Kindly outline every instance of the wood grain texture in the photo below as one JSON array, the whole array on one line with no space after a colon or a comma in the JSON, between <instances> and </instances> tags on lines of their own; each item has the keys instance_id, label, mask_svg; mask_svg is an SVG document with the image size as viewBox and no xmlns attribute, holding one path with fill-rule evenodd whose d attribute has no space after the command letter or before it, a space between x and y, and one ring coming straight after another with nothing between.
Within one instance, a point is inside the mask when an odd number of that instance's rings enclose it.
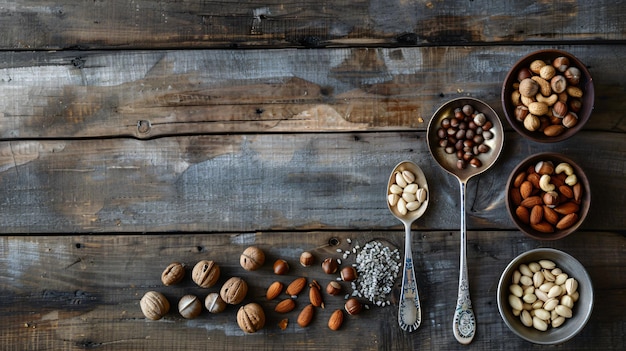
<instances>
[{"instance_id":1,"label":"wood grain texture","mask_svg":"<svg viewBox=\"0 0 626 351\"><path fill-rule=\"evenodd\" d=\"M144 139L170 135L237 133L408 130L425 130L432 113L448 99L464 96L479 98L490 104L504 120L500 97L502 83L510 67L523 56L543 47L489 46L485 47L439 47L384 49L252 50L149 51L0 53L0 95L6 97L0 101L0 137L7 139L43 138L132 137ZM583 46L557 46L571 52L585 62L593 76L596 95L593 116L586 126L590 129L623 132L626 128L622 112L626 109L623 97L626 93L624 81L615 71L626 54L626 45Z\"/></svg>"},{"instance_id":2,"label":"wood grain texture","mask_svg":"<svg viewBox=\"0 0 626 351\"><path fill-rule=\"evenodd\" d=\"M344 326L337 332L327 332L326 322L332 310L343 307L344 297L324 295L326 308L318 309L310 327L302 329L295 322L299 310L309 302L306 292L297 297L297 309L283 316L272 310L278 301L265 301L265 290L275 279L287 284L300 275L325 285L337 276L324 274L318 264L326 257L342 258L336 249L349 250L374 239L383 240L392 248L403 245L403 230L388 232L264 232L231 234L87 236L7 236L0 238L0 293L11 298L0 300L0 343L13 345L14 349L41 348L61 350L103 349L108 350L184 349L189 350L236 350L271 349L279 342L284 349L325 350L330 348L376 350L421 349L497 349L526 350L531 345L513 336L499 317L495 301L499 275L512 257L524 251L540 246L556 247L578 258L587 268L595 284L595 294L599 297L590 322L575 340L566 344L568 350L585 350L604 345L620 349L625 346L621 330L624 322L620 311L613 308L623 300L624 264L624 236L610 232L579 232L557 243L539 243L518 233L485 231L469 232L468 255L471 289L478 326L477 336L469 347L458 345L452 335L450 324L456 293L458 232L422 231L413 235L415 264L424 313L424 323L415 333L405 333L395 326L397 310L395 302L400 290L397 285L390 297L394 304L383 308L374 306L357 316L346 316ZM210 292L218 291L222 283L231 276L242 276L251 287L244 302L259 302L268 314L266 328L254 335L244 335L235 322L236 306L229 306L223 314L204 313L195 320L186 320L179 316L175 308L161 321L147 321L139 310L139 299L148 290L162 291L174 307L183 294L195 294L203 298ZM195 286L188 276L180 285L165 287L160 283L160 273L170 262L179 261L191 268L200 259L212 259L221 266L222 275L216 287L205 289ZM255 245L266 251L267 262L259 271L245 272L239 265L239 255L248 245ZM280 257L291 263L289 275L278 277L271 272L271 262ZM301 267L296 261L303 250L310 250L316 258L316 264L308 268ZM281 331L277 324L283 318L290 319L287 329ZM342 264L351 264L356 258L352 254ZM348 283L342 283L348 294L352 291ZM339 245L329 246L330 239L336 239Z\"/></svg>"},{"instance_id":3,"label":"wood grain texture","mask_svg":"<svg viewBox=\"0 0 626 351\"><path fill-rule=\"evenodd\" d=\"M5 29L0 36L0 49L58 49L139 48L256 47L389 46L406 45L479 44L496 42L553 42L607 40L624 40L625 25L621 20L626 12L624 4L606 0L594 2L593 6L575 1L501 1L461 2L450 0L427 1L343 0L330 3L315 1L288 2L272 0L262 2L220 1L161 1L133 0L60 1L40 0L26 2L0 1L0 27Z\"/></svg>"},{"instance_id":4,"label":"wood grain texture","mask_svg":"<svg viewBox=\"0 0 626 351\"><path fill-rule=\"evenodd\" d=\"M439 167L430 155L423 132L382 133L285 134L174 137L149 140L118 139L0 142L1 221L4 233L89 232L231 231L389 228L401 225L386 209L385 191L389 173L398 162L408 159L418 163L424 171L431 188L431 201L426 214L416 223L420 228L437 230L459 228L459 183ZM513 228L504 204L506 180L513 168L524 158L538 152L553 151L565 153L584 168L592 185L592 211L582 227L595 230L618 230L626 226L622 207L613 205L626 203L623 165L614 162L624 158L626 139L620 134L585 132L563 143L543 145L527 141L511 131L505 136L505 148L496 166L469 182L467 205L469 228Z\"/></svg>"}]
</instances>

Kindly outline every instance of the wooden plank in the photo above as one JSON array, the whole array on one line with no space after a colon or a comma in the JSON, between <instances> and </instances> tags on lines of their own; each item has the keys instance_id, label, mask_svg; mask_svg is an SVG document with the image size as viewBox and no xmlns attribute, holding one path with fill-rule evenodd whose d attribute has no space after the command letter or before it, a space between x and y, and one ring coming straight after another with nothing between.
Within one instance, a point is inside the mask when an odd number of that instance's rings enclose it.
<instances>
[{"instance_id":1,"label":"wooden plank","mask_svg":"<svg viewBox=\"0 0 626 351\"><path fill-rule=\"evenodd\" d=\"M311 326L303 330L294 323L300 309L309 302L307 293L296 298L298 308L285 316L272 312L277 301L265 301L265 290L273 280L287 283L300 276L318 280L323 285L336 278L322 273L318 263L325 257L342 257L335 249L349 250L372 240L384 240L391 247L403 246L403 232L355 231L326 232L291 232L219 234L122 235L2 236L0 242L0 343L13 349L114 350L180 349L188 350L271 349L278 343L285 349L312 350L345 349L380 350L453 349L460 347L452 336L451 323L458 273L458 232L420 232L413 236L414 255L421 300L424 310L422 327L413 333L404 333L396 326L398 285L390 297L394 303L388 307L372 307L357 316L347 316L341 331L331 332L325 325L332 310L343 307L344 296L324 296L326 308L318 310ZM591 320L579 335L564 345L569 350L620 350L626 347L622 332L626 326L620 308L625 298L624 235L613 232L580 232L557 242L538 242L515 233L499 231L470 231L468 247L470 285L478 326L477 334L472 344L462 347L469 350L499 349L526 350L532 346L509 331L498 315L495 292L500 273L512 258L524 251L537 247L553 247L570 253L585 265L594 282L597 299ZM139 308L139 299L148 290L162 291L173 305L185 294L195 294L203 298L232 276L241 276L250 284L250 290L244 302L259 302L267 313L267 326L257 334L246 335L238 329L235 320L236 306L229 306L224 313L211 315L205 312L195 320L183 320L174 309L161 321L146 321ZM220 265L222 274L217 286L209 289L197 288L188 276L179 286L165 287L160 282L160 273L169 262L180 261L191 267L201 259L212 259ZM248 245L256 245L266 252L267 262L259 271L247 272L239 266L239 255ZM291 263L289 275L278 277L271 272L271 263L280 257ZM317 264L307 268L301 267L296 261L303 250L309 250L316 256ZM289 318L288 328L281 331L277 324L283 318ZM345 266L354 262L356 254L342 261ZM329 246L330 239L336 239L339 245ZM347 293L351 292L350 285L343 283Z\"/></svg>"},{"instance_id":2,"label":"wooden plank","mask_svg":"<svg viewBox=\"0 0 626 351\"><path fill-rule=\"evenodd\" d=\"M625 26L621 19L626 15L626 5L609 0L595 1L591 7L574 1L517 1L513 4L497 0L463 3L451 0L429 1L390 1L382 0L358 1L341 0L330 2L308 1L289 2L270 0L262 2L218 1L145 1L99 0L89 2L37 0L22 4L4 0L0 4L0 49L64 49L74 47L84 49L114 48L283 47L435 45L446 44L481 44L497 42L554 42L608 40L624 40Z\"/></svg>"},{"instance_id":3,"label":"wooden plank","mask_svg":"<svg viewBox=\"0 0 626 351\"><path fill-rule=\"evenodd\" d=\"M6 97L0 101L0 137L6 139L105 137L129 136L144 139L167 135L239 133L343 131L424 130L433 112L449 98L471 96L487 101L504 119L500 99L501 84L510 66L525 54L545 47L491 46L487 47L438 47L387 49L247 50L89 52L68 51L58 52L22 52L0 53L0 95ZM576 45L559 47L576 55L588 65L593 75L596 94L595 108L587 129L623 132L626 128L622 114L625 109L623 76L615 73L626 53L625 45Z\"/></svg>"},{"instance_id":4,"label":"wooden plank","mask_svg":"<svg viewBox=\"0 0 626 351\"><path fill-rule=\"evenodd\" d=\"M431 187L431 201L426 215L416 223L416 227L429 230L447 230L459 228L460 215L458 182L439 167L428 152L424 132L382 132L378 133L327 133L197 136L162 138L147 140L121 139L0 141L0 203L2 207L0 218L4 233L126 232L201 231L231 232L265 230L353 229L400 228L400 223L388 212L385 201L385 190L389 173L396 163L409 158L422 166ZM626 139L619 133L584 132L564 142L544 145L525 140L513 132L507 132L503 152L496 166L468 183L468 228L513 228L505 210L503 190L510 172L523 158L538 152L553 151L567 154L584 168L592 185L592 209L583 228L598 230L620 230L626 227L622 204L626 203L623 161Z\"/></svg>"}]
</instances>

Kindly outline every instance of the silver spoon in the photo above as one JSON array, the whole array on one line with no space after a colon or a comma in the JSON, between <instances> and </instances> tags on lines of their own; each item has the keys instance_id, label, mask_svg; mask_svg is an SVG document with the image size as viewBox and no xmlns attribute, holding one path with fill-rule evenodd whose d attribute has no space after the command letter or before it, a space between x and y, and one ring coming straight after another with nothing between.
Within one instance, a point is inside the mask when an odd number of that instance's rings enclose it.
<instances>
[{"instance_id":1,"label":"silver spoon","mask_svg":"<svg viewBox=\"0 0 626 351\"><path fill-rule=\"evenodd\" d=\"M417 329L421 323L421 308L415 275L412 256L411 237L411 226L413 222L424 214L428 205L428 186L423 172L416 164L410 161L403 161L398 164L391 173L387 188L387 196L391 185L395 183L395 177L397 172L410 171L415 177L415 183L421 188L426 190L426 200L421 203L417 210L407 212L404 216L396 206L391 206L390 202L386 199L387 205L392 214L404 224L405 230L405 253L402 286L400 296L398 318L398 322L401 329L411 332Z\"/></svg>"},{"instance_id":2,"label":"silver spoon","mask_svg":"<svg viewBox=\"0 0 626 351\"><path fill-rule=\"evenodd\" d=\"M476 331L476 323L470 296L466 252L466 212L465 208L466 186L470 178L485 171L493 165L499 156L502 149L504 136L501 122L496 112L487 104L477 99L471 98L457 98L447 102L436 111L430 121L427 131L427 138L430 151L434 158L443 169L457 178L460 185L461 223L460 238L461 236L459 281L457 302L453 319L453 333L458 342L462 344L468 344L472 341ZM442 120L447 117L454 116L454 110L467 104L472 105L474 109L485 114L492 123L493 138L484 142L490 148L489 152L479 156L482 162L482 166L477 168L468 165L466 169L458 169L456 154L447 154L439 144L437 132Z\"/></svg>"}]
</instances>

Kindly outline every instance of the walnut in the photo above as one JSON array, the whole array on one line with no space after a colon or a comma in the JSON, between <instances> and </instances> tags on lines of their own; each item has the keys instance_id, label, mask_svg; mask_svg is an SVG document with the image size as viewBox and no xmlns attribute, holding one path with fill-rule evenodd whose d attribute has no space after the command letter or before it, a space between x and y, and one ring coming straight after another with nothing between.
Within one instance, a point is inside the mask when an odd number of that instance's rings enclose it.
<instances>
[{"instance_id":1,"label":"walnut","mask_svg":"<svg viewBox=\"0 0 626 351\"><path fill-rule=\"evenodd\" d=\"M174 262L169 265L166 268L162 273L161 278L164 285L168 286L176 284L180 282L184 278L185 274L185 270L184 265L178 262Z\"/></svg>"},{"instance_id":2,"label":"walnut","mask_svg":"<svg viewBox=\"0 0 626 351\"><path fill-rule=\"evenodd\" d=\"M158 320L160 319L169 312L170 304L166 297L161 293L154 291L146 292L140 301L140 307L144 315L148 318L154 320Z\"/></svg>"},{"instance_id":3,"label":"walnut","mask_svg":"<svg viewBox=\"0 0 626 351\"><path fill-rule=\"evenodd\" d=\"M247 293L248 289L248 285L242 278L238 277L232 277L224 283L220 291L220 296L226 303L235 305L241 303L245 297Z\"/></svg>"},{"instance_id":4,"label":"walnut","mask_svg":"<svg viewBox=\"0 0 626 351\"><path fill-rule=\"evenodd\" d=\"M253 246L246 248L243 252L240 257L240 264L245 270L252 271L259 269L263 265L265 261L265 256L263 251L257 247Z\"/></svg>"},{"instance_id":5,"label":"walnut","mask_svg":"<svg viewBox=\"0 0 626 351\"><path fill-rule=\"evenodd\" d=\"M237 314L237 322L239 326L244 332L249 333L253 333L263 328L265 321L265 314L262 308L259 304L255 303L251 303L241 306Z\"/></svg>"},{"instance_id":6,"label":"walnut","mask_svg":"<svg viewBox=\"0 0 626 351\"><path fill-rule=\"evenodd\" d=\"M201 260L194 267L192 273L192 280L199 286L203 288L208 288L216 284L219 278L220 274L220 269L218 265L213 261Z\"/></svg>"}]
</instances>

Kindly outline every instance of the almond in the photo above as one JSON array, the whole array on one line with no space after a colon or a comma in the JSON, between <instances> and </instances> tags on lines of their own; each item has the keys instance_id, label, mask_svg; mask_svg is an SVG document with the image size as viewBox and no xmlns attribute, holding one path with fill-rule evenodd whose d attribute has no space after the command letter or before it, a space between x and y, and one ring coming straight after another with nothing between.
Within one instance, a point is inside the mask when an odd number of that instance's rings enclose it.
<instances>
[{"instance_id":1,"label":"almond","mask_svg":"<svg viewBox=\"0 0 626 351\"><path fill-rule=\"evenodd\" d=\"M529 220L531 225L535 225L539 223L543 220L543 207L540 205L537 205L533 206L531 211L530 214L530 220Z\"/></svg>"},{"instance_id":2,"label":"almond","mask_svg":"<svg viewBox=\"0 0 626 351\"><path fill-rule=\"evenodd\" d=\"M523 200L524 199L525 199L532 195L533 190L533 186L531 182L527 180L525 182L524 180L520 186L520 194Z\"/></svg>"},{"instance_id":3,"label":"almond","mask_svg":"<svg viewBox=\"0 0 626 351\"><path fill-rule=\"evenodd\" d=\"M289 298L287 298L278 303L275 308L275 312L280 313L286 313L292 311L295 307L295 303L293 299Z\"/></svg>"},{"instance_id":4,"label":"almond","mask_svg":"<svg viewBox=\"0 0 626 351\"><path fill-rule=\"evenodd\" d=\"M572 186L572 188L574 195L574 200L576 203L580 203L582 196L582 187L580 183L576 183L576 184Z\"/></svg>"},{"instance_id":5,"label":"almond","mask_svg":"<svg viewBox=\"0 0 626 351\"><path fill-rule=\"evenodd\" d=\"M575 198L574 197L574 193L572 189L568 186L564 184L558 187L559 193L565 197L569 199Z\"/></svg>"},{"instance_id":6,"label":"almond","mask_svg":"<svg viewBox=\"0 0 626 351\"><path fill-rule=\"evenodd\" d=\"M520 205L527 208L531 208L537 205L539 205L543 204L543 201L541 197L539 196L531 196L521 201Z\"/></svg>"},{"instance_id":7,"label":"almond","mask_svg":"<svg viewBox=\"0 0 626 351\"><path fill-rule=\"evenodd\" d=\"M314 306L310 304L309 304L302 310L298 316L297 321L298 325L303 328L308 326L312 320L314 315Z\"/></svg>"},{"instance_id":8,"label":"almond","mask_svg":"<svg viewBox=\"0 0 626 351\"><path fill-rule=\"evenodd\" d=\"M531 223L530 222L530 214L529 210L525 207L521 206L518 206L516 209L516 214L519 219L523 222L527 224Z\"/></svg>"},{"instance_id":9,"label":"almond","mask_svg":"<svg viewBox=\"0 0 626 351\"><path fill-rule=\"evenodd\" d=\"M573 213L578 212L579 208L579 205L574 202L570 201L560 205L554 208L555 211L563 215L567 215Z\"/></svg>"},{"instance_id":10,"label":"almond","mask_svg":"<svg viewBox=\"0 0 626 351\"><path fill-rule=\"evenodd\" d=\"M556 228L560 230L563 230L568 228L575 224L578 220L579 218L577 213L571 213L567 215L566 215L556 224Z\"/></svg>"},{"instance_id":11,"label":"almond","mask_svg":"<svg viewBox=\"0 0 626 351\"><path fill-rule=\"evenodd\" d=\"M544 206L543 209L544 214L544 219L551 224L556 225L560 218L559 214L556 212L551 208L547 206Z\"/></svg>"},{"instance_id":12,"label":"almond","mask_svg":"<svg viewBox=\"0 0 626 351\"><path fill-rule=\"evenodd\" d=\"M532 173L527 176L527 180L531 182L533 186L533 187L538 189L540 188L539 183L539 181L541 177L542 176L537 173Z\"/></svg>"},{"instance_id":13,"label":"almond","mask_svg":"<svg viewBox=\"0 0 626 351\"><path fill-rule=\"evenodd\" d=\"M282 283L278 281L274 281L267 290L266 295L267 300L272 300L279 296L282 291L283 287Z\"/></svg>"},{"instance_id":14,"label":"almond","mask_svg":"<svg viewBox=\"0 0 626 351\"><path fill-rule=\"evenodd\" d=\"M560 135L566 129L561 125L550 125L544 129L544 134L549 137L552 137Z\"/></svg>"},{"instance_id":15,"label":"almond","mask_svg":"<svg viewBox=\"0 0 626 351\"><path fill-rule=\"evenodd\" d=\"M554 232L554 227L549 223L545 221L542 221L542 222L535 224L531 224L531 226L533 229L543 233L550 233Z\"/></svg>"},{"instance_id":16,"label":"almond","mask_svg":"<svg viewBox=\"0 0 626 351\"><path fill-rule=\"evenodd\" d=\"M324 306L320 290L316 285L312 284L310 284L309 296L311 304L316 307L320 307L321 305L322 309Z\"/></svg>"},{"instance_id":17,"label":"almond","mask_svg":"<svg viewBox=\"0 0 626 351\"><path fill-rule=\"evenodd\" d=\"M515 178L513 184L514 187L520 187L522 183L526 178L526 173L523 171L522 170Z\"/></svg>"},{"instance_id":18,"label":"almond","mask_svg":"<svg viewBox=\"0 0 626 351\"><path fill-rule=\"evenodd\" d=\"M514 205L519 206L522 200L521 194L520 193L519 188L511 188L510 191L510 196L511 200Z\"/></svg>"},{"instance_id":19,"label":"almond","mask_svg":"<svg viewBox=\"0 0 626 351\"><path fill-rule=\"evenodd\" d=\"M306 285L306 278L302 277L295 279L294 281L289 284L286 290L286 294L291 296L294 297L298 295L304 288Z\"/></svg>"},{"instance_id":20,"label":"almond","mask_svg":"<svg viewBox=\"0 0 626 351\"><path fill-rule=\"evenodd\" d=\"M341 326L343 322L343 316L344 318L343 311L340 309L336 309L331 315L328 322L328 327L332 330L334 331L338 330Z\"/></svg>"}]
</instances>

